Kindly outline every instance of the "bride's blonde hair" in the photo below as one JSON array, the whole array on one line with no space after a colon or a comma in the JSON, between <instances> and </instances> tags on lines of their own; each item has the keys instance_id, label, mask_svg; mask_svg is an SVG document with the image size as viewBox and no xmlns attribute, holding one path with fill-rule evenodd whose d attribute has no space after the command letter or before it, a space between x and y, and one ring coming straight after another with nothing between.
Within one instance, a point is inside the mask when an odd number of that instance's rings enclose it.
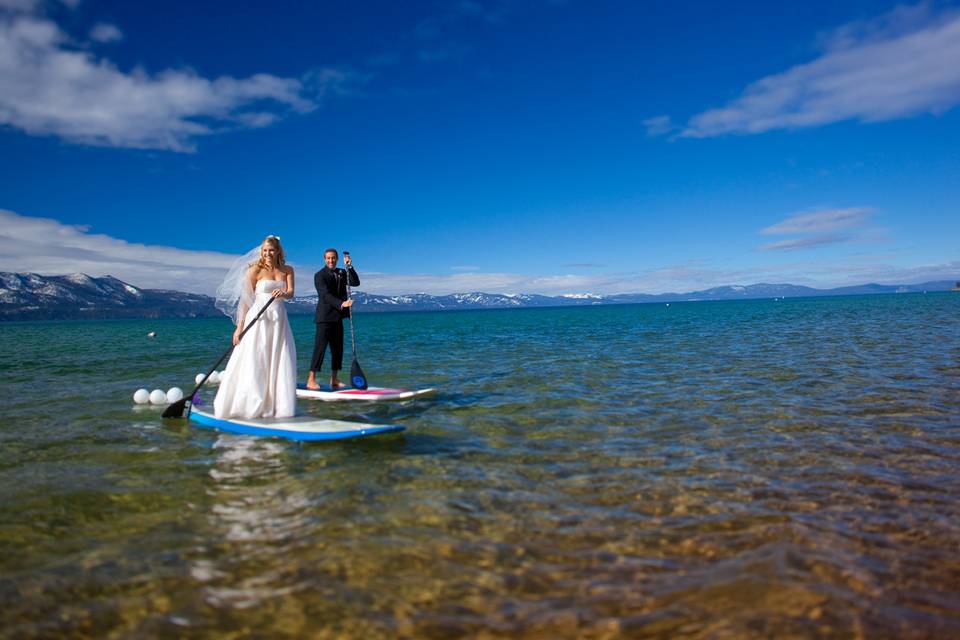
<instances>
[{"instance_id":1,"label":"bride's blonde hair","mask_svg":"<svg viewBox=\"0 0 960 640\"><path fill-rule=\"evenodd\" d=\"M263 245L269 243L276 249L277 253L275 260L275 266L278 267L285 265L285 253L280 241L279 237L272 235L268 235L261 244L261 250L259 259L255 263L258 269L266 269L267 266L262 253L262 249Z\"/></svg>"}]
</instances>

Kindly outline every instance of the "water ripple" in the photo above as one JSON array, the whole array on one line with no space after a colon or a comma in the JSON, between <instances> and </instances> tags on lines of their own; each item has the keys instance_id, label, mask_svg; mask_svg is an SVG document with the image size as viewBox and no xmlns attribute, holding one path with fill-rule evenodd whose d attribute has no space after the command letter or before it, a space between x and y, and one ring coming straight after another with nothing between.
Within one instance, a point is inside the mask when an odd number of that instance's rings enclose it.
<instances>
[{"instance_id":1,"label":"water ripple","mask_svg":"<svg viewBox=\"0 0 960 640\"><path fill-rule=\"evenodd\" d=\"M315 446L210 433L179 423L162 424L156 410L131 408L133 389L185 387L222 347L231 327L221 320L30 323L0 326L0 356L10 369L0 434L0 635L15 637L171 636L382 637L948 637L960 635L960 514L955 497L960 493L960 295L915 295L853 298L357 316L363 366L375 384L438 386L434 399L393 405L303 404L305 411L334 418L403 423L407 432L378 439ZM307 317L292 321L304 371L314 328Z\"/></svg>"}]
</instances>

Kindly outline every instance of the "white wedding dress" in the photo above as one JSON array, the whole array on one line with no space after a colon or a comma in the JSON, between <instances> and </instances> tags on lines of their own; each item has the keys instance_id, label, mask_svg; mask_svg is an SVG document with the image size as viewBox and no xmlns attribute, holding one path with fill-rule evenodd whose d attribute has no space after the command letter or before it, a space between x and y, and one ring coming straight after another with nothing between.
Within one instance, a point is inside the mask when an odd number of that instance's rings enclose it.
<instances>
[{"instance_id":1,"label":"white wedding dress","mask_svg":"<svg viewBox=\"0 0 960 640\"><path fill-rule=\"evenodd\" d=\"M274 301L236 346L223 375L214 402L214 413L217 418L278 418L294 416L296 411L296 350L283 299ZM254 301L245 315L244 326L248 327L259 312L269 300L273 291L284 287L284 280L263 280L257 281Z\"/></svg>"}]
</instances>

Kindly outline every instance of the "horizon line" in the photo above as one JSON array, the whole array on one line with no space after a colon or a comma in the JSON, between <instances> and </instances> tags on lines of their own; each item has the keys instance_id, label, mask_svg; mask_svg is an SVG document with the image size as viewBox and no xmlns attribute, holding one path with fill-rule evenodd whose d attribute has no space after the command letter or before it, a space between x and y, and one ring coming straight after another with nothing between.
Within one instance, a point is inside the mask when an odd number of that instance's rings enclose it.
<instances>
[{"instance_id":1,"label":"horizon line","mask_svg":"<svg viewBox=\"0 0 960 640\"><path fill-rule=\"evenodd\" d=\"M757 282L750 284L732 284L720 285L703 289L687 291L670 291L661 293L627 292L608 294L585 292L572 292L561 294L547 294L531 292L507 293L492 293L480 290L468 291L459 291L443 294L432 294L425 292L412 292L397 294L384 294L369 292L362 289L354 288L356 292L374 296L385 297L423 296L440 297L477 294L508 297L529 296L569 299L580 297L607 299L619 296L648 296L653 297L698 294L719 289L729 289L765 286L788 286L823 292L860 287L874 286L897 287L955 282L955 289L960 288L960 274L949 278L910 283L906 282L885 283L879 282L871 282L823 288L795 284L788 282ZM172 289L140 287L110 274L99 276L92 276L83 272L76 272L65 274L46 275L35 272L0 272L0 275L33 276L44 278L63 278L79 275L92 279L111 278L126 285L145 291L174 291L180 293L215 298L207 294ZM293 300L315 298L316 294L294 296Z\"/></svg>"}]
</instances>

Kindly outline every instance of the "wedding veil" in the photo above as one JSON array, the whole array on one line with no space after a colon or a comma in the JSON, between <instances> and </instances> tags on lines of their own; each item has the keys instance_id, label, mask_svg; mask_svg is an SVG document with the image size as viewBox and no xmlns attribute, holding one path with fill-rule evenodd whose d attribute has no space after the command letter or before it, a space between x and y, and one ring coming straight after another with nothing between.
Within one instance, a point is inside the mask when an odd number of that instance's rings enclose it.
<instances>
[{"instance_id":1,"label":"wedding veil","mask_svg":"<svg viewBox=\"0 0 960 640\"><path fill-rule=\"evenodd\" d=\"M232 319L235 325L239 325L254 301L254 292L247 276L250 267L259 260L262 245L258 245L234 261L217 291L215 304L216 308Z\"/></svg>"}]
</instances>

